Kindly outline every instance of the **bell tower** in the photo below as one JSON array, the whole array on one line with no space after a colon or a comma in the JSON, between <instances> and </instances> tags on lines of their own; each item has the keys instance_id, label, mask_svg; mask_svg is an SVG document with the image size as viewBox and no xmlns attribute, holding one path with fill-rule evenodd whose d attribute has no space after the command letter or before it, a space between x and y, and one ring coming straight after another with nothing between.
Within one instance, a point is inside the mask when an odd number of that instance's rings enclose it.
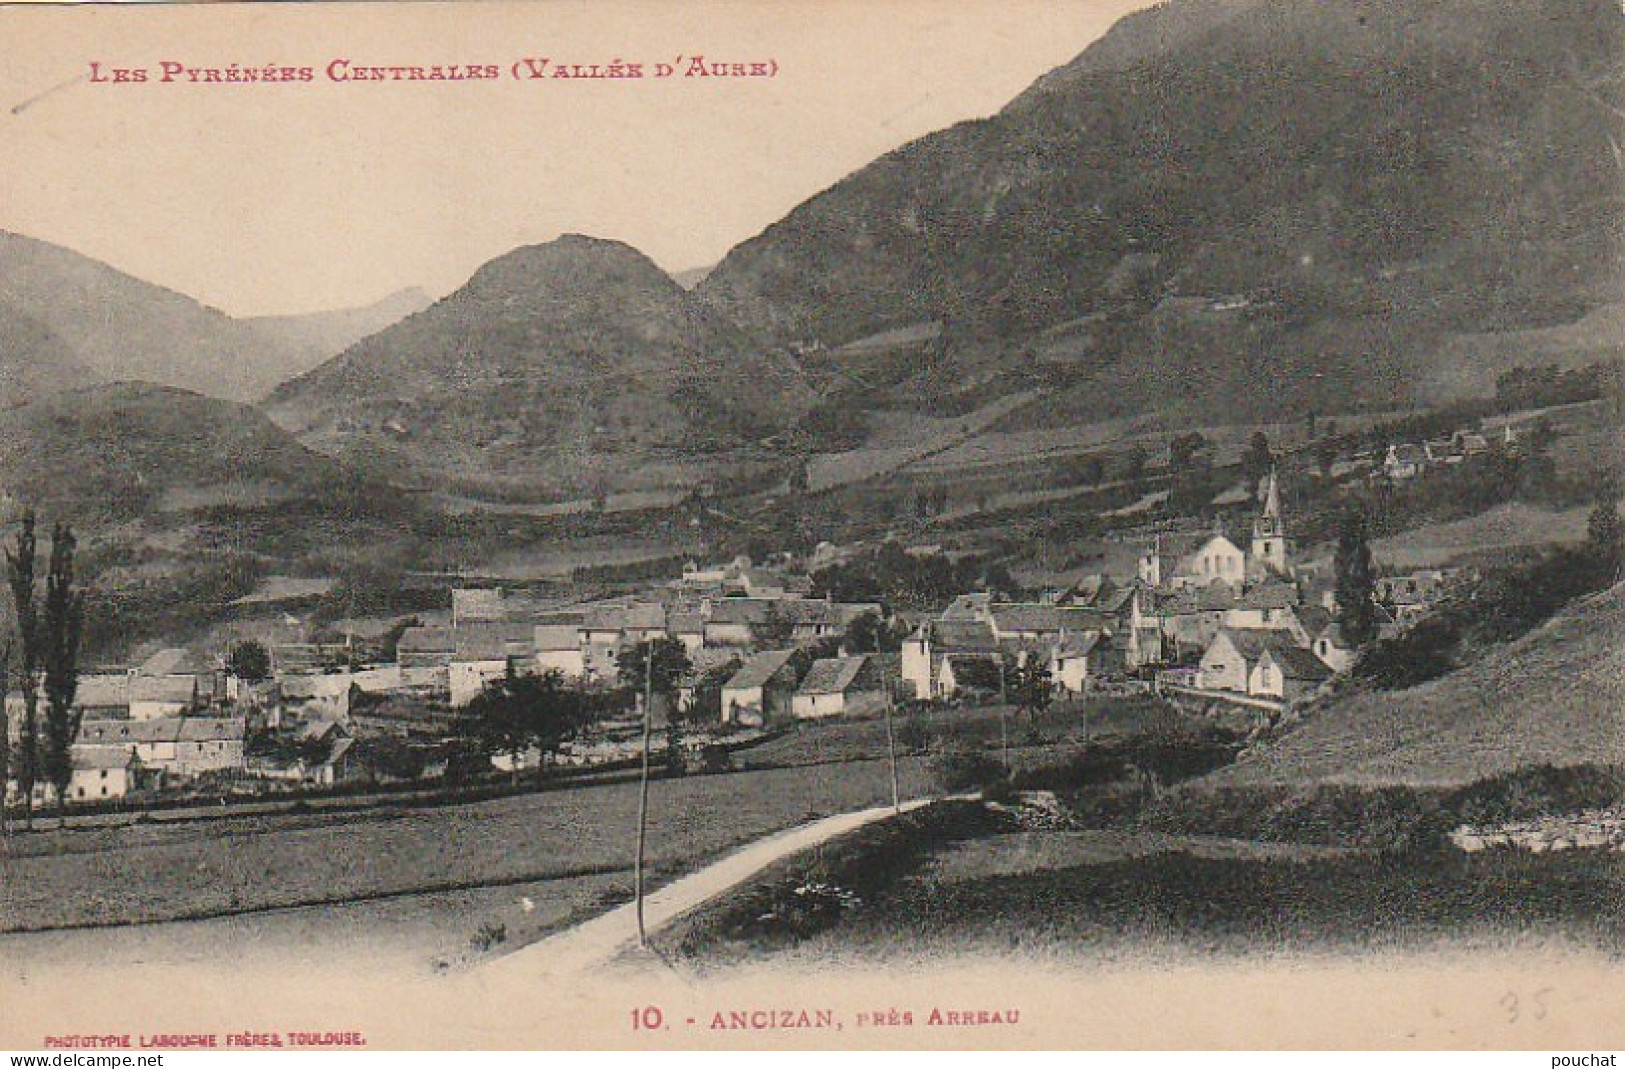
<instances>
[{"instance_id":1,"label":"bell tower","mask_svg":"<svg viewBox=\"0 0 1625 1069\"><path fill-rule=\"evenodd\" d=\"M1266 479L1261 513L1254 520L1252 536L1251 555L1258 567L1284 575L1289 574L1285 533L1281 518L1281 511L1276 473L1273 467Z\"/></svg>"}]
</instances>

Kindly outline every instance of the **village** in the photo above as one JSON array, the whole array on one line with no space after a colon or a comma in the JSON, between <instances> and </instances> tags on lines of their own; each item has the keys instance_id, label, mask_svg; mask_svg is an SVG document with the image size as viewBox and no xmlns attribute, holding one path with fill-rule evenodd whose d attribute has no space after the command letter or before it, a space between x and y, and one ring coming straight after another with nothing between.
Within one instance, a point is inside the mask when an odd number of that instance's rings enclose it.
<instances>
[{"instance_id":1,"label":"village","mask_svg":"<svg viewBox=\"0 0 1625 1069\"><path fill-rule=\"evenodd\" d=\"M625 767L638 759L643 703L663 729L653 744L666 768L727 767L727 754L795 726L963 707L1047 706L1090 697L1148 695L1245 732L1280 722L1354 664L1361 643L1410 628L1469 574L1466 569L1434 568L1371 577L1373 632L1357 642L1341 624L1331 562L1298 558L1274 467L1247 495L1253 515L1246 536L1216 517L1208 529L1149 530L1131 570L1101 571L1019 601L992 590L964 590L935 612L899 612L877 601L842 601L812 593L819 569L853 560L857 548L822 544L806 559L688 563L665 583L590 602L492 586L451 586L445 609L401 619L386 638L321 644L240 642L212 657L184 648L163 649L135 666L83 669L78 680L68 808L256 800L267 796L501 781L503 777ZM535 732L491 729L489 696L524 677L548 680L590 711L547 740ZM635 667L664 645L677 666L660 694L644 693ZM22 694L7 696L13 746L23 719ZM1403 479L1390 449L1387 463L1368 477ZM39 783L33 809L55 805L52 786ZM939 553L938 547L911 547L912 555ZM7 802L21 802L12 781Z\"/></svg>"}]
</instances>

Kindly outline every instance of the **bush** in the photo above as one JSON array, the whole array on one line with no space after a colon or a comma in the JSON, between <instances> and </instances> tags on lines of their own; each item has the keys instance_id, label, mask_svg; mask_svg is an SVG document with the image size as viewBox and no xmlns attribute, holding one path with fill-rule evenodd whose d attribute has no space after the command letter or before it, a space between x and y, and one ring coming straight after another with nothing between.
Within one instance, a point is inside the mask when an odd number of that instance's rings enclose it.
<instances>
[{"instance_id":1,"label":"bush","mask_svg":"<svg viewBox=\"0 0 1625 1069\"><path fill-rule=\"evenodd\" d=\"M977 751L955 750L938 756L931 762L931 771L934 780L942 791L951 793L986 788L1006 778L1009 770L1002 763L984 752Z\"/></svg>"}]
</instances>

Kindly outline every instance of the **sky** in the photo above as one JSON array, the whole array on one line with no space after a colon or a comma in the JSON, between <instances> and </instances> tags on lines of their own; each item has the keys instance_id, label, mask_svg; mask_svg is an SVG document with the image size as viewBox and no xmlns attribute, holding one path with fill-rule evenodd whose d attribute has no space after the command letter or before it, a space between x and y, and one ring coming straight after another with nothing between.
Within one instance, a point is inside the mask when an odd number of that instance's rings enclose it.
<instances>
[{"instance_id":1,"label":"sky","mask_svg":"<svg viewBox=\"0 0 1625 1069\"><path fill-rule=\"evenodd\" d=\"M513 248L574 232L627 241L672 272L708 265L809 197L902 143L957 122L991 114L1045 72L1071 59L1141 0L868 0L864 2L532 1L513 3L262 4L3 8L0 16L0 227L60 244L235 315L292 313L360 305L412 285L438 296L460 285L482 263ZM335 59L357 66L496 66L499 77L458 81L336 81L326 71ZM165 62L187 68L310 67L310 82L236 84L163 80ZM642 79L515 78L515 65L526 59L572 64L642 63ZM777 64L772 78L685 77L696 54L707 61ZM146 71L146 82L114 82L116 68ZM678 73L656 78L660 61Z\"/></svg>"}]
</instances>

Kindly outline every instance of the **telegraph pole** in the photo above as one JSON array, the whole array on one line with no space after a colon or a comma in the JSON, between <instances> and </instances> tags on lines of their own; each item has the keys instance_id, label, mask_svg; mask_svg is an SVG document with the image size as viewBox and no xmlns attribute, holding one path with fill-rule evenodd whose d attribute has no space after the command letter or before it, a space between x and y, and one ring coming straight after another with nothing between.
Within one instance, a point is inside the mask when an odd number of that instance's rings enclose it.
<instances>
[{"instance_id":1,"label":"telegraph pole","mask_svg":"<svg viewBox=\"0 0 1625 1069\"><path fill-rule=\"evenodd\" d=\"M643 718L643 735L636 853L634 875L637 930L639 948L647 946L644 909L644 865L650 773L650 754L652 742L652 674L653 642L645 642L645 684Z\"/></svg>"}]
</instances>

